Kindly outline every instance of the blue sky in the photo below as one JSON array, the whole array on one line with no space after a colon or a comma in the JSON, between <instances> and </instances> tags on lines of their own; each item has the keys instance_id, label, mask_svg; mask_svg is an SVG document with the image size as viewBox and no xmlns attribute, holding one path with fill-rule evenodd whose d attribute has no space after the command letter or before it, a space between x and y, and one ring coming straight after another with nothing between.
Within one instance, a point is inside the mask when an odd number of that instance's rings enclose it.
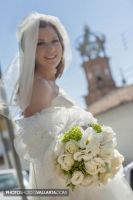
<instances>
[{"instance_id":1,"label":"blue sky","mask_svg":"<svg viewBox=\"0 0 133 200\"><path fill-rule=\"evenodd\" d=\"M67 70L62 78L57 83L62 87L83 107L85 107L83 96L87 94L87 84L84 73L83 69L81 67L82 60L79 53L76 49L76 44L77 38L83 34L83 27L85 24L89 25L92 31L105 34L106 38L106 50L107 54L110 58L111 72L112 70L113 77L119 87L121 83L120 67L122 69L123 73L127 80L127 84L133 83L133 16L133 0L82 0L37 0L6 0L0 3L0 22L1 26L0 37L0 58L3 69L7 67L18 50L16 36L16 28L19 21L26 15L33 11L54 15L60 18L67 30L70 38L73 56L72 64Z\"/></svg>"}]
</instances>

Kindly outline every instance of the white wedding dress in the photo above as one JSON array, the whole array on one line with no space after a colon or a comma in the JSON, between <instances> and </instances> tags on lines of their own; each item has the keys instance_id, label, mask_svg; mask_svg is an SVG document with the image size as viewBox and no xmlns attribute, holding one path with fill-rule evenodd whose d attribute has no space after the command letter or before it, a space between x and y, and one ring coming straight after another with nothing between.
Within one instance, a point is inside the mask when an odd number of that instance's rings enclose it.
<instances>
[{"instance_id":1,"label":"white wedding dress","mask_svg":"<svg viewBox=\"0 0 133 200\"><path fill-rule=\"evenodd\" d=\"M67 130L70 126L75 125L87 126L89 121L97 121L90 113L85 111L76 105L66 93L61 89L60 89L57 97L53 101L51 106L32 116L27 118L23 118L16 121L18 133L14 141L15 148L19 155L30 162L30 184L29 188L46 189L52 189L50 188L59 189L66 189L64 180L62 180L56 172L53 163L53 149L55 142L55 137L60 134ZM131 189L127 183L125 179L120 172L114 179L110 181L107 185L88 189L84 187L78 187L73 191L69 190L69 196L63 197L49 197L43 196L39 197L35 196L30 197L30 199L35 200L43 199L46 200L51 200L55 199L62 200L121 200L133 200L133 194Z\"/></svg>"}]
</instances>

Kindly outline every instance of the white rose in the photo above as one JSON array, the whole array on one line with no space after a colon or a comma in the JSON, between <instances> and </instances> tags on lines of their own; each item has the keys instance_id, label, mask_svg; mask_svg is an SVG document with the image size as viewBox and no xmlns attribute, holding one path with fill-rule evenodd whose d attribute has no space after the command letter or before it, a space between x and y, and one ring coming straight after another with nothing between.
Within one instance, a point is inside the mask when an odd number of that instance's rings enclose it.
<instances>
[{"instance_id":1,"label":"white rose","mask_svg":"<svg viewBox=\"0 0 133 200\"><path fill-rule=\"evenodd\" d=\"M96 175L92 175L94 176L88 176L84 177L83 182L82 180L82 185L86 187L87 186L94 186L98 184L98 176Z\"/></svg>"},{"instance_id":2,"label":"white rose","mask_svg":"<svg viewBox=\"0 0 133 200\"><path fill-rule=\"evenodd\" d=\"M112 157L114 153L114 141L111 141L104 144L105 145L100 145L100 150L99 155L103 158L107 159L110 158L108 159L112 158Z\"/></svg>"},{"instance_id":3,"label":"white rose","mask_svg":"<svg viewBox=\"0 0 133 200\"><path fill-rule=\"evenodd\" d=\"M112 158L114 153L114 149L113 148L109 148L102 146L104 147L100 148L100 151L99 156L103 158L104 159L111 159Z\"/></svg>"},{"instance_id":4,"label":"white rose","mask_svg":"<svg viewBox=\"0 0 133 200\"><path fill-rule=\"evenodd\" d=\"M91 152L93 156L94 157L98 155L100 151L100 149L98 145L97 146L93 145L91 147Z\"/></svg>"},{"instance_id":5,"label":"white rose","mask_svg":"<svg viewBox=\"0 0 133 200\"><path fill-rule=\"evenodd\" d=\"M108 126L103 126L102 128L102 132L105 132L111 136L111 135L114 136L116 135L112 128Z\"/></svg>"},{"instance_id":6,"label":"white rose","mask_svg":"<svg viewBox=\"0 0 133 200\"><path fill-rule=\"evenodd\" d=\"M100 144L103 145L110 141L112 141L113 137L112 138L112 133L111 135L105 132L102 132L100 136Z\"/></svg>"},{"instance_id":7,"label":"white rose","mask_svg":"<svg viewBox=\"0 0 133 200\"><path fill-rule=\"evenodd\" d=\"M73 140L71 140L67 142L65 146L66 151L72 154L78 151L79 148L77 142Z\"/></svg>"},{"instance_id":8,"label":"white rose","mask_svg":"<svg viewBox=\"0 0 133 200\"><path fill-rule=\"evenodd\" d=\"M107 141L104 145L100 145L103 147L108 149L108 148L112 149L110 148L114 148L114 141L113 140L108 142Z\"/></svg>"},{"instance_id":9,"label":"white rose","mask_svg":"<svg viewBox=\"0 0 133 200\"><path fill-rule=\"evenodd\" d=\"M105 135L107 136L102 136L100 143L101 146L113 147L113 148L117 145L116 138L114 137L111 139L110 140L106 134Z\"/></svg>"},{"instance_id":10,"label":"white rose","mask_svg":"<svg viewBox=\"0 0 133 200\"><path fill-rule=\"evenodd\" d=\"M112 171L114 175L117 171L119 171L122 165L122 163L124 160L123 154L122 156L118 151L118 150L115 149L114 152L114 157L111 161Z\"/></svg>"},{"instance_id":11,"label":"white rose","mask_svg":"<svg viewBox=\"0 0 133 200\"><path fill-rule=\"evenodd\" d=\"M87 161L89 162L85 162L85 166L86 172L92 175L96 175L98 172L97 168L97 164L93 161Z\"/></svg>"},{"instance_id":12,"label":"white rose","mask_svg":"<svg viewBox=\"0 0 133 200\"><path fill-rule=\"evenodd\" d=\"M115 133L111 127L103 126L102 129L102 133L100 135L101 143L103 144L110 141L114 141L112 140L114 139L116 134Z\"/></svg>"},{"instance_id":13,"label":"white rose","mask_svg":"<svg viewBox=\"0 0 133 200\"><path fill-rule=\"evenodd\" d=\"M83 159L85 161L90 161L88 160L92 159L93 155L91 152L87 152L86 150L81 150L81 151L74 153L73 158L75 159L73 160L81 161Z\"/></svg>"},{"instance_id":14,"label":"white rose","mask_svg":"<svg viewBox=\"0 0 133 200\"><path fill-rule=\"evenodd\" d=\"M99 176L99 180L102 184L106 184L112 175L110 174L112 173L101 173Z\"/></svg>"},{"instance_id":15,"label":"white rose","mask_svg":"<svg viewBox=\"0 0 133 200\"><path fill-rule=\"evenodd\" d=\"M61 168L67 171L70 170L74 163L74 161L72 155L73 154L62 154L64 155L60 155L57 160L58 162L61 166Z\"/></svg>"},{"instance_id":16,"label":"white rose","mask_svg":"<svg viewBox=\"0 0 133 200\"><path fill-rule=\"evenodd\" d=\"M71 180L72 184L77 185L81 184L84 178L84 176L82 172L80 171L75 171L72 176Z\"/></svg>"},{"instance_id":17,"label":"white rose","mask_svg":"<svg viewBox=\"0 0 133 200\"><path fill-rule=\"evenodd\" d=\"M102 173L106 172L105 163L103 159L99 157L96 157L95 156L94 161L97 166L97 168L98 172Z\"/></svg>"},{"instance_id":18,"label":"white rose","mask_svg":"<svg viewBox=\"0 0 133 200\"><path fill-rule=\"evenodd\" d=\"M92 175L96 175L98 172L102 173L106 171L105 166L105 165L104 161L100 158L96 157L97 158L93 158L93 160L86 162L85 163L85 168L88 173Z\"/></svg>"}]
</instances>

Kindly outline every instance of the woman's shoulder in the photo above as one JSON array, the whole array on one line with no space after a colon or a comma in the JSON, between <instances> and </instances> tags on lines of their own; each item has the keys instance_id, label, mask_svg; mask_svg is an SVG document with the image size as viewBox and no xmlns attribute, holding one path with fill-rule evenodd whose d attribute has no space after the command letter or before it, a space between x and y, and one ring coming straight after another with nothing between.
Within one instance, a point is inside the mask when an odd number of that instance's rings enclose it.
<instances>
[{"instance_id":1,"label":"woman's shoulder","mask_svg":"<svg viewBox=\"0 0 133 200\"><path fill-rule=\"evenodd\" d=\"M37 94L41 94L39 95L43 94L47 95L45 96L52 95L52 89L50 85L47 80L43 79L44 80L36 79L35 79L33 84L33 88L32 99L34 96L35 98Z\"/></svg>"},{"instance_id":2,"label":"woman's shoulder","mask_svg":"<svg viewBox=\"0 0 133 200\"><path fill-rule=\"evenodd\" d=\"M34 79L33 88L32 95L30 104L27 108L24 113L25 113L25 116L31 116L37 112L40 112L41 110L50 106L53 98L53 89L49 83L47 82L49 81L44 80L40 80L36 79L35 81Z\"/></svg>"}]
</instances>

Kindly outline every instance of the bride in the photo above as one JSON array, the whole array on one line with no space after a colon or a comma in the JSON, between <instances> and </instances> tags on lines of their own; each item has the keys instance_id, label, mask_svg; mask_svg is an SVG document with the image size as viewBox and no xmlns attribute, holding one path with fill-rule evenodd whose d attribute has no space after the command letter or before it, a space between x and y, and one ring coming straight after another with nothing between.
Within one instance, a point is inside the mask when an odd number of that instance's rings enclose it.
<instances>
[{"instance_id":1,"label":"bride","mask_svg":"<svg viewBox=\"0 0 133 200\"><path fill-rule=\"evenodd\" d=\"M14 140L14 145L19 156L29 161L30 165L30 183L29 188L34 189L52 189L50 188L59 189L66 189L64 180L56 173L53 163L53 146L55 143L55 138L64 131L68 125L73 123L73 125L79 124L84 128L86 128L88 124L88 119L95 123L96 119L90 113L85 111L76 105L74 101L56 84L56 80L62 75L64 70L70 62L71 58L71 53L68 36L64 27L57 17L36 13L32 13L22 21L18 29L19 51L19 56L17 56L15 63L12 67L19 67L19 77L17 81L17 88L14 88L16 101L22 112L22 118L15 121L18 134L16 136ZM81 200L129 200L133 199L133 195L131 190L120 171L115 178L105 185L88 189L87 187L78 187L73 191L69 189L69 195L62 197L63 196L55 197L34 196L31 198L35 200L42 199L56 199L65 200L63 199L74 200L78 199Z\"/></svg>"}]
</instances>

